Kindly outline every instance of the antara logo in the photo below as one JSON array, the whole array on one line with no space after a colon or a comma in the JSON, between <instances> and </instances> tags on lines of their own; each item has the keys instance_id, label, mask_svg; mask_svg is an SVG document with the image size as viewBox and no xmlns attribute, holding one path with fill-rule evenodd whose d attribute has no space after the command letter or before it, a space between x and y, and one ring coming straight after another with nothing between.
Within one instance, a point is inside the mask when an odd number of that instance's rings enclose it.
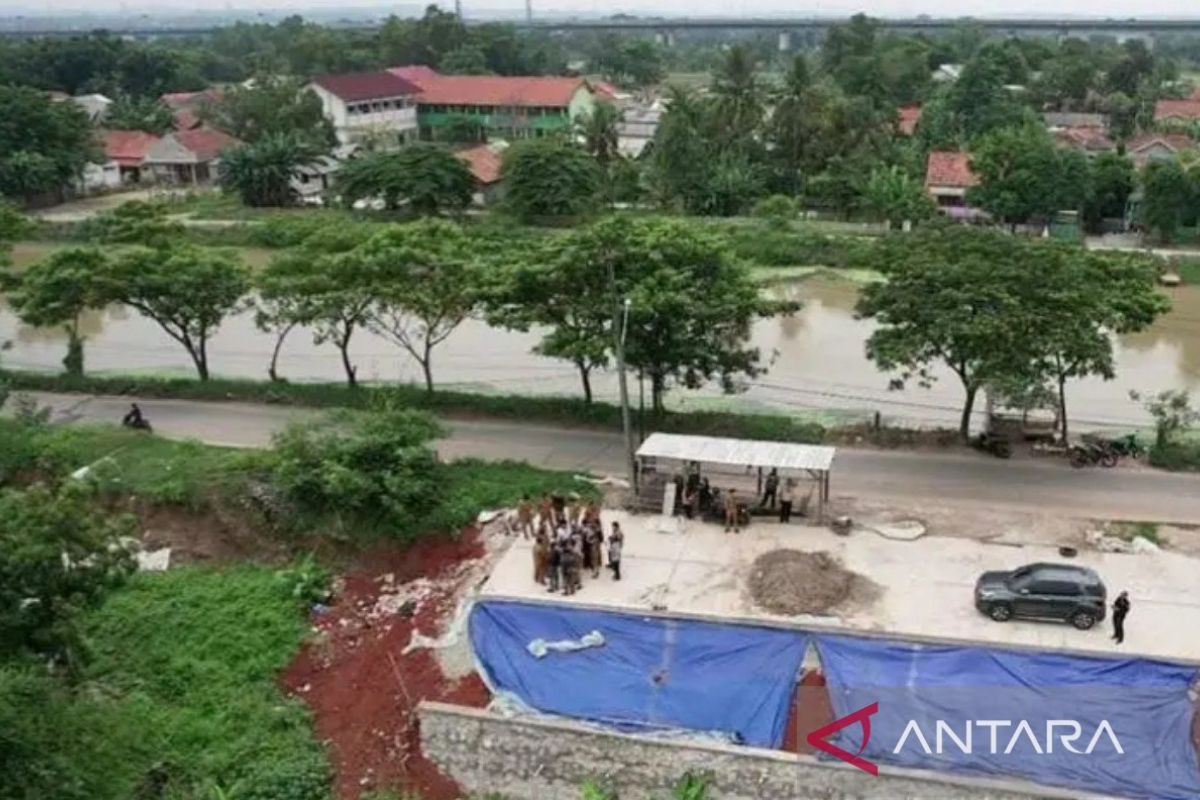
<instances>
[{"instance_id":1,"label":"antara logo","mask_svg":"<svg viewBox=\"0 0 1200 800\"><path fill-rule=\"evenodd\" d=\"M1084 736L1083 726L1076 720L1046 720L1044 739L1039 739L1029 721L995 720L967 720L959 731L943 719L934 721L933 737L928 737L916 720L910 720L892 751L896 755L912 740L912 746L919 746L925 754L941 754L953 747L963 754L984 753L1010 755L1022 740L1027 741L1038 755L1053 754L1057 745L1061 751L1084 755L1091 755L1106 739L1115 753L1123 755L1124 750L1114 730L1107 720L1102 720L1090 737L1084 750L1074 746ZM879 711L879 703L875 702L809 733L806 740L811 746L874 776L878 775L878 765L862 757L871 737L870 717ZM861 745L856 753L851 753L826 740L828 736L856 724L862 727ZM976 729L986 729L986 735L976 735Z\"/></svg>"}]
</instances>

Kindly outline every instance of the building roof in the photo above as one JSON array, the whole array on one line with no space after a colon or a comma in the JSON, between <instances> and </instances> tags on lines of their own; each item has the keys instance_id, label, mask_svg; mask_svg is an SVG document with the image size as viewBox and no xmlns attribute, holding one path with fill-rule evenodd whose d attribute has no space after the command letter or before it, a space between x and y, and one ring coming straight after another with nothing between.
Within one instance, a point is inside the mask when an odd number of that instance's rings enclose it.
<instances>
[{"instance_id":1,"label":"building roof","mask_svg":"<svg viewBox=\"0 0 1200 800\"><path fill-rule=\"evenodd\" d=\"M441 75L432 68L426 65L419 64L417 65L408 65L390 68L387 71L394 75L406 80L415 85L423 88L425 84L441 77Z\"/></svg>"},{"instance_id":2,"label":"building roof","mask_svg":"<svg viewBox=\"0 0 1200 800\"><path fill-rule=\"evenodd\" d=\"M1067 128L1090 127L1104 129L1107 123L1105 115L1096 113L1064 112L1046 112L1042 116L1045 125L1049 128Z\"/></svg>"},{"instance_id":3,"label":"building roof","mask_svg":"<svg viewBox=\"0 0 1200 800\"><path fill-rule=\"evenodd\" d=\"M910 136L914 134L922 114L922 106L918 104L905 106L898 109L898 129L903 135Z\"/></svg>"},{"instance_id":4,"label":"building roof","mask_svg":"<svg viewBox=\"0 0 1200 800\"><path fill-rule=\"evenodd\" d=\"M420 86L387 70L315 77L312 82L344 101L351 102L388 98L418 94L421 90Z\"/></svg>"},{"instance_id":5,"label":"building roof","mask_svg":"<svg viewBox=\"0 0 1200 800\"><path fill-rule=\"evenodd\" d=\"M1145 133L1129 140L1126 144L1127 152L1134 153L1143 150L1157 143L1174 151L1186 150L1197 146L1197 142L1188 135L1181 133Z\"/></svg>"},{"instance_id":6,"label":"building roof","mask_svg":"<svg viewBox=\"0 0 1200 800\"><path fill-rule=\"evenodd\" d=\"M969 154L961 151L934 151L929 153L925 183L926 187L941 187L968 188L974 186L978 183L978 179L971 169Z\"/></svg>"},{"instance_id":7,"label":"building roof","mask_svg":"<svg viewBox=\"0 0 1200 800\"><path fill-rule=\"evenodd\" d=\"M1108 137L1103 128L1087 126L1061 128L1054 133L1055 140L1061 144L1078 149L1091 152L1101 152L1115 149L1115 143Z\"/></svg>"},{"instance_id":8,"label":"building roof","mask_svg":"<svg viewBox=\"0 0 1200 800\"><path fill-rule=\"evenodd\" d=\"M156 143L147 154L147 163L202 163L214 160L224 151L241 144L239 140L224 132L209 128L199 128L194 130L178 131L167 134ZM177 157L179 150L186 151L192 155L191 159Z\"/></svg>"},{"instance_id":9,"label":"building roof","mask_svg":"<svg viewBox=\"0 0 1200 800\"><path fill-rule=\"evenodd\" d=\"M784 442L762 441L662 433L652 433L637 450L637 456L726 465L801 470L830 471L836 450L832 447L799 444Z\"/></svg>"},{"instance_id":10,"label":"building roof","mask_svg":"<svg viewBox=\"0 0 1200 800\"><path fill-rule=\"evenodd\" d=\"M484 185L490 185L499 182L501 176L502 154L493 146L486 144L481 144L473 147L457 151L456 156L461 160L466 163L477 183Z\"/></svg>"},{"instance_id":11,"label":"building roof","mask_svg":"<svg viewBox=\"0 0 1200 800\"><path fill-rule=\"evenodd\" d=\"M578 89L587 85L583 78L559 77L452 76L440 76L423 84L420 102L428 104L531 107L567 107Z\"/></svg>"},{"instance_id":12,"label":"building roof","mask_svg":"<svg viewBox=\"0 0 1200 800\"><path fill-rule=\"evenodd\" d=\"M102 146L107 159L116 162L121 166L132 167L141 165L151 146L159 141L159 136L138 130L107 130L102 133Z\"/></svg>"},{"instance_id":13,"label":"building roof","mask_svg":"<svg viewBox=\"0 0 1200 800\"><path fill-rule=\"evenodd\" d=\"M159 100L173 110L188 109L196 108L206 102L221 100L223 96L223 90L216 88L210 88L201 91L187 92L165 93L160 96Z\"/></svg>"},{"instance_id":14,"label":"building roof","mask_svg":"<svg viewBox=\"0 0 1200 800\"><path fill-rule=\"evenodd\" d=\"M1158 100L1155 107L1155 120L1177 119L1200 120L1200 99L1168 100Z\"/></svg>"}]
</instances>

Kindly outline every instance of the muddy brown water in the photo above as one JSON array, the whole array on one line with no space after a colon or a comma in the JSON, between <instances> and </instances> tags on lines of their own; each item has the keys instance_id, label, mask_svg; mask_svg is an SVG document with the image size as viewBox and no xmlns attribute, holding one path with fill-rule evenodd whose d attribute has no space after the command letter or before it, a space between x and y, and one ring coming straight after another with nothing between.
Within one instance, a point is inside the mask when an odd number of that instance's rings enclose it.
<instances>
[{"instance_id":1,"label":"muddy brown water","mask_svg":"<svg viewBox=\"0 0 1200 800\"><path fill-rule=\"evenodd\" d=\"M854 319L853 310L858 290L854 284L830 278L816 278L774 287L770 290L804 302L802 310L793 316L759 321L752 336L770 369L733 397L722 396L718 388L671 392L671 403L682 408L740 407L744 409L843 410L865 415L881 412L885 419L922 424L954 424L962 392L953 376L942 373L931 388L909 385L900 391L888 390L889 376L879 372L865 356L864 343L873 328L870 321ZM1117 377L1112 381L1091 379L1070 383L1067 403L1077 428L1142 426L1148 421L1139 404L1129 398L1130 389L1146 393L1171 388L1200 388L1200 287L1169 289L1174 309L1146 333L1119 338L1116 349ZM496 330L474 319L465 323L434 351L434 379L439 385L490 391L573 395L579 392L579 376L570 364L531 353L539 334ZM140 372L162 374L190 374L187 353L152 322L127 309L115 307L86 316L86 368L92 372ZM232 377L264 378L274 338L257 330L249 312L225 321L209 346L213 374ZM65 351L64 334L58 329L33 329L19 323L10 310L0 305L0 341L12 340L12 348L0 358L15 368L57 370ZM362 380L421 382L421 372L414 360L389 341L361 330L350 346ZM310 331L295 330L287 340L280 361L280 373L292 381L340 380L343 376L339 354L333 346L314 346ZM615 376L603 373L593 381L598 396L616 396ZM632 385L635 405L639 401L636 375Z\"/></svg>"}]
</instances>

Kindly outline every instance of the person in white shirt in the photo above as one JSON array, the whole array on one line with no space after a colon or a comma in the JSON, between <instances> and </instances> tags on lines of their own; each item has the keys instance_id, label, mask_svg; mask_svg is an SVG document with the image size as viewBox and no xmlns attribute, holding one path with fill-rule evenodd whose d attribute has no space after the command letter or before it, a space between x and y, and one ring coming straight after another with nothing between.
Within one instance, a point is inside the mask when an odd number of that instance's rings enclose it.
<instances>
[{"instance_id":1,"label":"person in white shirt","mask_svg":"<svg viewBox=\"0 0 1200 800\"><path fill-rule=\"evenodd\" d=\"M795 492L795 480L792 478L787 478L780 490L779 494L780 506L780 523L787 523L790 521Z\"/></svg>"}]
</instances>

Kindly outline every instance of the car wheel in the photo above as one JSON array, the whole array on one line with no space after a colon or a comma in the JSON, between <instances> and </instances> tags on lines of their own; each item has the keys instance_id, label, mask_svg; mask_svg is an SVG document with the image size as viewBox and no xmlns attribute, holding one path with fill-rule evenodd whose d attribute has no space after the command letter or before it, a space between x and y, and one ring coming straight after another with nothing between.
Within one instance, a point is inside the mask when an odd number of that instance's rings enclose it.
<instances>
[{"instance_id":1,"label":"car wheel","mask_svg":"<svg viewBox=\"0 0 1200 800\"><path fill-rule=\"evenodd\" d=\"M1071 618L1071 622L1073 626L1080 630L1087 630L1093 627L1096 621L1095 615L1090 612L1084 611L1078 611Z\"/></svg>"},{"instance_id":2,"label":"car wheel","mask_svg":"<svg viewBox=\"0 0 1200 800\"><path fill-rule=\"evenodd\" d=\"M988 611L988 615L995 621L1002 622L1009 620L1012 616L1012 610L1006 603L996 603L991 606Z\"/></svg>"}]
</instances>

